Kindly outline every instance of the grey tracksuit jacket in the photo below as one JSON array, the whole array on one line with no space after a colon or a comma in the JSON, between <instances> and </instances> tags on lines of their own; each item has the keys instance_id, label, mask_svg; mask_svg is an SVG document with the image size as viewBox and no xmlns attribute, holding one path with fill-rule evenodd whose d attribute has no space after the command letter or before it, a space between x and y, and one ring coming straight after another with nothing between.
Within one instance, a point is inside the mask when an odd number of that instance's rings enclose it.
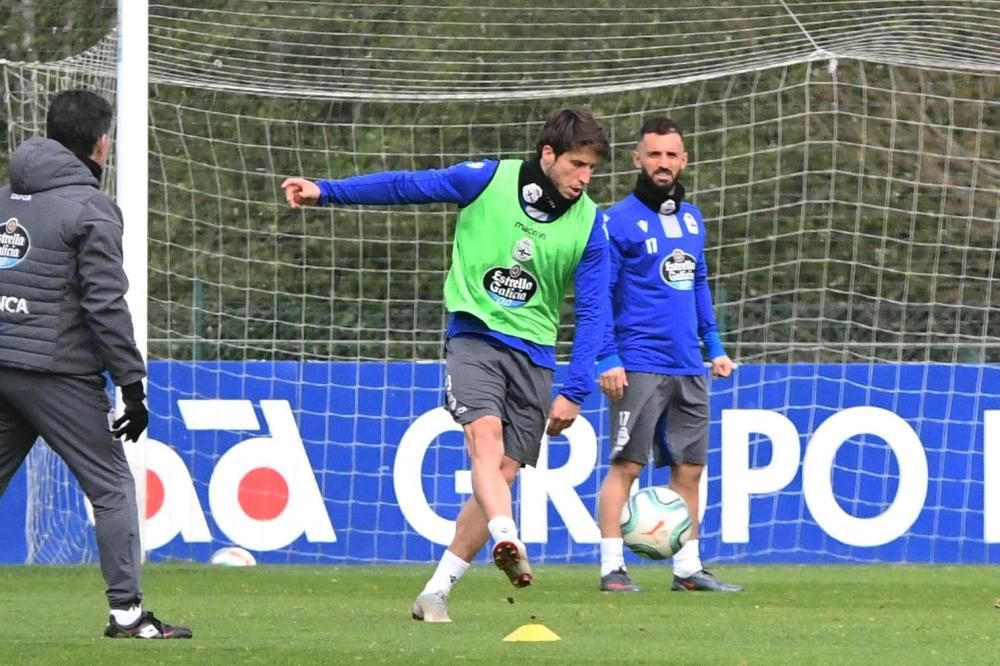
<instances>
[{"instance_id":1,"label":"grey tracksuit jacket","mask_svg":"<svg viewBox=\"0 0 1000 666\"><path fill-rule=\"evenodd\" d=\"M68 149L51 139L32 138L19 145L10 161L10 185L0 188L0 366L58 374L85 375L108 371L116 385L123 386L145 378L145 366L136 345L130 313L124 298L128 285L122 264L123 219L119 207L104 193L92 171Z\"/></svg>"}]
</instances>

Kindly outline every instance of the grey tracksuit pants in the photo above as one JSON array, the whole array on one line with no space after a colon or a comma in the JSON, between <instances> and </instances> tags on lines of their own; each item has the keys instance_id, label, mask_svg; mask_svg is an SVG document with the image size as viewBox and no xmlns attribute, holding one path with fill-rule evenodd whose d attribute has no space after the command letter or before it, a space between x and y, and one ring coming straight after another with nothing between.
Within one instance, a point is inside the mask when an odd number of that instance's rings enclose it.
<instances>
[{"instance_id":1,"label":"grey tracksuit pants","mask_svg":"<svg viewBox=\"0 0 1000 666\"><path fill-rule=\"evenodd\" d=\"M109 426L110 403L105 390L105 381L102 375L81 376L52 374L0 367L0 496L4 491L39 436L63 459L80 484L93 507L101 570L107 585L106 594L111 608L127 607L141 601L141 557L135 486L121 442L112 436Z\"/></svg>"}]
</instances>

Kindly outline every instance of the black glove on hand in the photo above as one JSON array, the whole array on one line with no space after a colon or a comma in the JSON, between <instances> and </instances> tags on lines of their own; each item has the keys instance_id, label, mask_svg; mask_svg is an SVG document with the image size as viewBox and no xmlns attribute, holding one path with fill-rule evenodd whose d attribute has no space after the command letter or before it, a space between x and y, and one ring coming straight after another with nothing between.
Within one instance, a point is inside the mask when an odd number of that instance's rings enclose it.
<instances>
[{"instance_id":1,"label":"black glove on hand","mask_svg":"<svg viewBox=\"0 0 1000 666\"><path fill-rule=\"evenodd\" d=\"M122 395L124 402L124 414L114 421L112 433L117 438L123 438L129 441L136 442L148 425L149 418L148 411L143 401L145 397L141 381L121 387Z\"/></svg>"}]
</instances>

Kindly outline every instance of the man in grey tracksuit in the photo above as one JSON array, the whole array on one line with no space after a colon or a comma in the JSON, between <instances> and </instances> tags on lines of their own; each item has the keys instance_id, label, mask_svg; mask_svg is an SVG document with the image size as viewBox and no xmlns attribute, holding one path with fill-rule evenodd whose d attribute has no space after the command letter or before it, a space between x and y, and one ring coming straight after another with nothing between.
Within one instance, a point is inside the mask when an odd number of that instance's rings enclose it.
<instances>
[{"instance_id":1,"label":"man in grey tracksuit","mask_svg":"<svg viewBox=\"0 0 1000 666\"><path fill-rule=\"evenodd\" d=\"M123 216L115 203L99 189L102 169L110 152L111 106L92 91L77 90L60 93L52 99L46 120L47 138L30 138L17 148L10 161L10 185L0 188L0 495L40 435L67 464L93 506L100 563L111 613L104 635L111 637L162 638L191 638L191 630L161 622L142 608L140 540L134 483L120 438L136 441L149 423L142 381L147 372L135 342L131 317L124 296L128 286L122 263ZM125 414L109 426L111 407L105 387L105 370L122 390Z\"/></svg>"}]
</instances>

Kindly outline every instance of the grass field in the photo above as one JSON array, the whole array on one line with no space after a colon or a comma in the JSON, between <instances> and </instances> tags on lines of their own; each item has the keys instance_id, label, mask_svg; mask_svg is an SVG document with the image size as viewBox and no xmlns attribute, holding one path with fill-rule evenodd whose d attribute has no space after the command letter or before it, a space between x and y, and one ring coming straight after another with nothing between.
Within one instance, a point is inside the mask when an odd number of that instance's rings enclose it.
<instances>
[{"instance_id":1,"label":"grass field","mask_svg":"<svg viewBox=\"0 0 1000 666\"><path fill-rule=\"evenodd\" d=\"M670 593L667 566L632 566L633 578L647 590L639 595L614 595L596 592L596 566L536 566L536 586L515 592L494 568L477 564L455 588L450 605L452 625L431 625L410 621L407 609L433 567L427 566L333 566L220 569L197 565L149 565L145 583L148 607L171 622L191 625L196 635L193 641L113 641L100 636L106 618L97 567L0 567L0 663L79 664L203 663L207 664L502 663L529 666L537 663L782 664L1000 664L1000 575L992 567L727 567L716 572L748 587L744 594ZM548 643L511 643L501 640L520 625L541 622L563 639Z\"/></svg>"}]
</instances>

